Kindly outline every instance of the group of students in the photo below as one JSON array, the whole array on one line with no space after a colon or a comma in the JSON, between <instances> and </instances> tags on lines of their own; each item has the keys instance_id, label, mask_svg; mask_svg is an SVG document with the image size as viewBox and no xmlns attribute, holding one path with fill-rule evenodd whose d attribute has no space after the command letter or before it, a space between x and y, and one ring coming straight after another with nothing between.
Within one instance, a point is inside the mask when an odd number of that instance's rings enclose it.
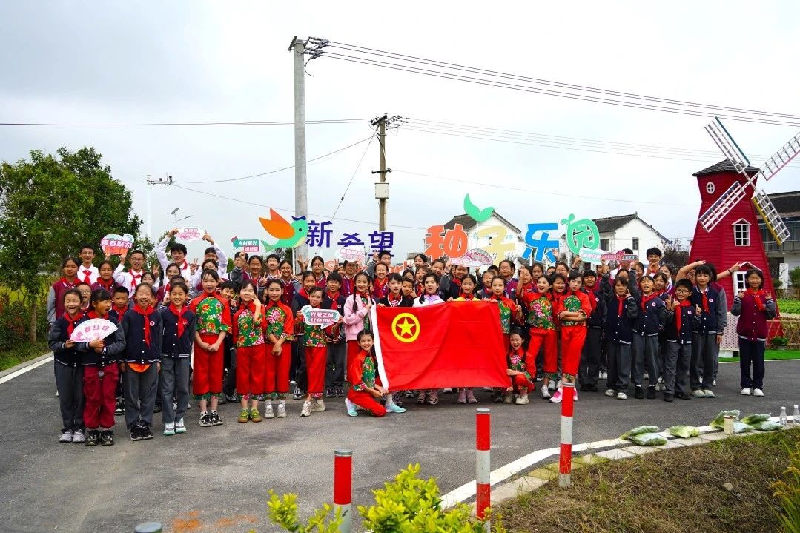
<instances>
[{"instance_id":1,"label":"group of students","mask_svg":"<svg viewBox=\"0 0 800 533\"><path fill-rule=\"evenodd\" d=\"M294 384L294 398L303 400L300 417L325 411L324 397L345 397L348 416L357 416L360 409L377 416L404 412L403 397L432 405L439 403L439 390L389 392L379 381L370 314L371 306L416 307L455 301L496 301L507 357L508 387L493 390L494 402L525 404L541 379L541 396L554 404L562 400L562 382L579 382L581 391L598 391L598 381L605 376L607 396L626 400L632 378L636 399L655 398L660 387L665 401L714 396L718 346L728 307L713 266L699 262L685 266L675 276L661 265L659 249L647 250L648 264L624 262L613 272L605 264L579 272L580 258L570 267L561 261L549 268L537 263L517 269L510 260L488 268L479 279L466 268L416 255L413 267L400 274L390 274L391 254L381 251L363 268L349 261L328 273L318 255L295 276L292 264L273 254L264 258L237 252L231 272L225 270L227 259L211 238L202 263L188 263L184 244L174 243L166 250L172 231L156 248L161 268L146 273L144 252L134 250L115 268L107 259L95 267L92 246L82 247L79 259L69 257L62 263L62 277L52 285L48 298L49 344L54 353L56 382L62 417L61 442L113 445L114 414L122 412L132 441L152 439L153 412L160 402L165 436L185 433L190 383L200 411L199 426L220 426L219 400L240 401L239 423L286 417L286 398ZM762 274L755 269L747 271L748 290L735 297L732 313L741 316L738 328L742 358L742 393L763 396L763 359L767 320L775 315L775 301L761 290ZM94 317L112 321L119 329L105 338L82 344L69 340L74 329ZM340 320L326 327L304 323L303 307L339 310ZM458 389L457 403L477 403L473 389ZM738 264L719 276L733 273Z\"/></svg>"}]
</instances>

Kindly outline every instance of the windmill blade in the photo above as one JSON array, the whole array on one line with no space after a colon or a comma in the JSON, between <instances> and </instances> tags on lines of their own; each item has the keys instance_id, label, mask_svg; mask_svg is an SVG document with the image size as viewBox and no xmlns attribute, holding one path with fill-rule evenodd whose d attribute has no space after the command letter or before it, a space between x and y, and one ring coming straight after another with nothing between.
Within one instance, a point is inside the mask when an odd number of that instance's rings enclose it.
<instances>
[{"instance_id":1,"label":"windmill blade","mask_svg":"<svg viewBox=\"0 0 800 533\"><path fill-rule=\"evenodd\" d=\"M713 121L704 128L709 134L725 156L733 165L737 172L746 175L745 169L751 164L749 160L735 141L719 119L716 116Z\"/></svg>"},{"instance_id":2,"label":"windmill blade","mask_svg":"<svg viewBox=\"0 0 800 533\"><path fill-rule=\"evenodd\" d=\"M699 217L699 221L705 230L711 232L718 224L731 210L738 203L745 197L745 187L738 182L735 182Z\"/></svg>"},{"instance_id":3,"label":"windmill blade","mask_svg":"<svg viewBox=\"0 0 800 533\"><path fill-rule=\"evenodd\" d=\"M764 191L757 190L752 199L753 203L764 221L768 229L775 239L776 242L779 246L790 237L790 233L776 209L774 205Z\"/></svg>"},{"instance_id":4,"label":"windmill blade","mask_svg":"<svg viewBox=\"0 0 800 533\"><path fill-rule=\"evenodd\" d=\"M760 170L754 179L762 178L768 180L775 176L781 170L796 156L800 153L800 132L793 137L780 149L762 165Z\"/></svg>"}]
</instances>

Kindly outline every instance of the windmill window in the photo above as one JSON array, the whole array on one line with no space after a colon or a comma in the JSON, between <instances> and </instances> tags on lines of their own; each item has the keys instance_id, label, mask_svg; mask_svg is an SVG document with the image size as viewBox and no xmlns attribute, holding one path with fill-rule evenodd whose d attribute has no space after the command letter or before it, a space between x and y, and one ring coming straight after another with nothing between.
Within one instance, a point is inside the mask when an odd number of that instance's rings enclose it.
<instances>
[{"instance_id":1,"label":"windmill window","mask_svg":"<svg viewBox=\"0 0 800 533\"><path fill-rule=\"evenodd\" d=\"M734 236L734 242L735 246L750 246L750 224L743 220L745 219L741 219L733 224Z\"/></svg>"},{"instance_id":2,"label":"windmill window","mask_svg":"<svg viewBox=\"0 0 800 533\"><path fill-rule=\"evenodd\" d=\"M737 271L739 272L735 272L734 281L735 294L738 294L739 292L743 292L747 289L746 276L746 272Z\"/></svg>"},{"instance_id":3,"label":"windmill window","mask_svg":"<svg viewBox=\"0 0 800 533\"><path fill-rule=\"evenodd\" d=\"M713 182L708 182L706 185L706 190L708 194L713 194L715 191L715 186Z\"/></svg>"}]
</instances>

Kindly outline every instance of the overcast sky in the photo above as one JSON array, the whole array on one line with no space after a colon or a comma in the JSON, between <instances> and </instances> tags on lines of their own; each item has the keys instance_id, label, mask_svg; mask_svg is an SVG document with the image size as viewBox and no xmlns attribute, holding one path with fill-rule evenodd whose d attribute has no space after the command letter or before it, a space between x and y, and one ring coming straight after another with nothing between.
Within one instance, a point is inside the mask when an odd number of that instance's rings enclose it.
<instances>
[{"instance_id":1,"label":"overcast sky","mask_svg":"<svg viewBox=\"0 0 800 533\"><path fill-rule=\"evenodd\" d=\"M0 122L49 122L57 127L0 127L0 159L12 162L26 157L31 149L95 147L118 179L133 191L135 210L147 219L147 176L172 175L176 183L199 190L272 206L287 217L294 212L294 170L231 183L195 183L265 173L294 163L292 126L144 127L129 124L156 122L242 121L293 121L292 54L286 50L293 36L315 36L372 48L552 80L682 100L785 113L797 113L798 73L792 62L800 53L797 31L800 7L796 2L545 3L379 2L364 2L0 2ZM323 56L307 64L307 120L362 118L357 123L307 126L308 159L343 147L370 136L369 119L382 113L580 139L689 149L689 160L600 153L424 133L401 127L386 140L391 189L387 224L396 234L395 254L419 250L426 228L460 214L465 192L481 207L489 205L522 229L529 223L559 220L571 211L584 218L636 212L668 237L692 237L700 200L692 173L722 159L703 127L710 119L590 103L435 78L351 63ZM265 235L257 219L266 209L174 188L153 187L152 228L156 236L173 226L173 208L230 248L230 237L257 238ZM308 167L310 219L329 220L368 145L363 143ZM378 228L372 171L378 167L378 146L373 141L336 216L361 222L333 219L334 241L344 232L366 234ZM794 135L798 128L729 121L725 125L756 166ZM797 190L799 171L791 166L763 187L769 192Z\"/></svg>"}]
</instances>

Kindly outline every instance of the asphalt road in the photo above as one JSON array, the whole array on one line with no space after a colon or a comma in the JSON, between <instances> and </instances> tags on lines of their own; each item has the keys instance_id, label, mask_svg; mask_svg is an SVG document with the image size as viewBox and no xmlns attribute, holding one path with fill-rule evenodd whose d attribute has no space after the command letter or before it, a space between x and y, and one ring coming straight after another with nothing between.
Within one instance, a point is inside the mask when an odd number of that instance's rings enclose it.
<instances>
[{"instance_id":1,"label":"asphalt road","mask_svg":"<svg viewBox=\"0 0 800 533\"><path fill-rule=\"evenodd\" d=\"M218 532L275 531L266 518L267 490L298 493L302 515L332 498L333 450L340 447L354 450L353 504L372 504L372 492L409 463L421 463L423 475L436 477L443 494L474 479L474 406L456 405L454 395L442 395L438 407L411 405L407 413L376 419L363 414L357 418L347 418L343 402L329 401L327 412L300 419L300 402L289 401L287 419L266 420L260 424L236 424L237 405L222 405L223 427L202 428L196 425L197 407L188 411L189 433L170 437L161 436L160 415L156 415L155 436L153 441L130 442L118 421L116 446L94 448L57 442L60 418L50 363L0 385L0 495L0 532L131 532L138 521L161 521L172 532ZM583 393L575 409L574 443L613 438L632 427L646 423L666 427L675 424L706 425L721 409L738 408L746 412L770 412L777 416L781 406L800 403L800 361L767 361L766 398L741 397L738 393L738 364L720 364L718 398L665 403L659 399L618 401L596 393ZM492 407L493 470L535 450L559 445L559 407L537 400L526 406L488 404L486 393L479 393L480 405Z\"/></svg>"}]
</instances>

